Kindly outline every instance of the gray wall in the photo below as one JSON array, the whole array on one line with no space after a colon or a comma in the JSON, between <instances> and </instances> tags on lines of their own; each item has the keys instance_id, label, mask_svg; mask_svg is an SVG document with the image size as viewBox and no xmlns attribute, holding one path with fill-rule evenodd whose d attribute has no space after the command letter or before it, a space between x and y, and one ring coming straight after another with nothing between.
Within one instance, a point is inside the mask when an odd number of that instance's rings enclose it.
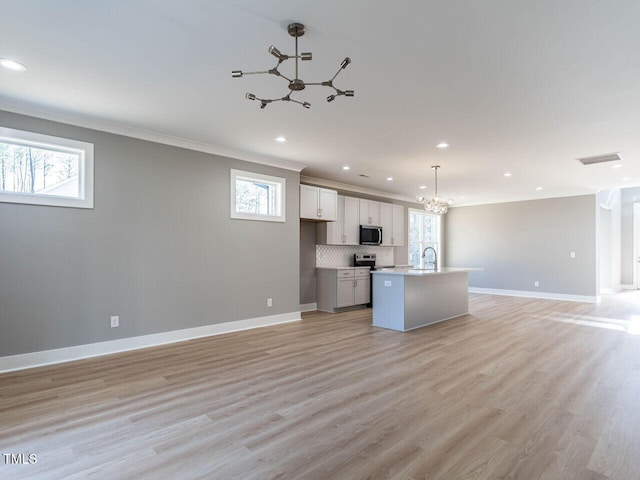
<instances>
[{"instance_id":1,"label":"gray wall","mask_svg":"<svg viewBox=\"0 0 640 480\"><path fill-rule=\"evenodd\" d=\"M316 302L316 229L317 224L314 222L300 221L300 304L303 305Z\"/></svg>"},{"instance_id":2,"label":"gray wall","mask_svg":"<svg viewBox=\"0 0 640 480\"><path fill-rule=\"evenodd\" d=\"M0 203L0 356L31 352L290 312L299 311L299 173L0 111L0 126L92 142L95 146L95 209L80 209ZM287 178L286 223L233 220L229 219L229 171L232 167ZM120 328L109 328L109 316L120 315ZM266 308L266 297L273 297L273 308Z\"/></svg>"},{"instance_id":3,"label":"gray wall","mask_svg":"<svg viewBox=\"0 0 640 480\"><path fill-rule=\"evenodd\" d=\"M635 260L633 254L633 202L640 202L640 187L621 189L621 283L624 285L633 285L633 268L635 268Z\"/></svg>"},{"instance_id":4,"label":"gray wall","mask_svg":"<svg viewBox=\"0 0 640 480\"><path fill-rule=\"evenodd\" d=\"M591 296L596 296L596 195L582 196L453 208L446 214L444 224L444 264L448 266L483 267L484 271L471 273L469 279L470 286L474 287ZM570 259L570 251L576 252L576 259ZM533 287L536 280L540 282L538 287Z\"/></svg>"}]
</instances>

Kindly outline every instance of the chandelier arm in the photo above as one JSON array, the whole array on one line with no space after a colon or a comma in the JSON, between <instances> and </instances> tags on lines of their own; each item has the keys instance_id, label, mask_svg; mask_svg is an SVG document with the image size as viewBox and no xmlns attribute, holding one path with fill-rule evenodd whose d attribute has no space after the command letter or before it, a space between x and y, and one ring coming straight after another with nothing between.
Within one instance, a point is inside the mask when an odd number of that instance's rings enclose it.
<instances>
[{"instance_id":1,"label":"chandelier arm","mask_svg":"<svg viewBox=\"0 0 640 480\"><path fill-rule=\"evenodd\" d=\"M270 73L270 71L269 70L267 71L263 71L245 72L243 70L242 74L243 76L246 75L266 74Z\"/></svg>"},{"instance_id":2,"label":"chandelier arm","mask_svg":"<svg viewBox=\"0 0 640 480\"><path fill-rule=\"evenodd\" d=\"M341 66L336 73L331 79L330 82L333 82L339 74L343 69Z\"/></svg>"}]
</instances>

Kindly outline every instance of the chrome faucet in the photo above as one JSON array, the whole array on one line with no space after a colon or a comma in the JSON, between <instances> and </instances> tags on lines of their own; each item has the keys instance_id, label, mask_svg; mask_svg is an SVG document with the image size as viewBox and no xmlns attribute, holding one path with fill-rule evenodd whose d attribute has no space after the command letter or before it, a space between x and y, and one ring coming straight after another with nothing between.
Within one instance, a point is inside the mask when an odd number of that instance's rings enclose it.
<instances>
[{"instance_id":1,"label":"chrome faucet","mask_svg":"<svg viewBox=\"0 0 640 480\"><path fill-rule=\"evenodd\" d=\"M425 248L422 254L422 258L424 259L428 250L432 250L433 252L433 260L432 264L435 272L436 271L438 270L437 265L437 253L435 249L430 246Z\"/></svg>"}]
</instances>

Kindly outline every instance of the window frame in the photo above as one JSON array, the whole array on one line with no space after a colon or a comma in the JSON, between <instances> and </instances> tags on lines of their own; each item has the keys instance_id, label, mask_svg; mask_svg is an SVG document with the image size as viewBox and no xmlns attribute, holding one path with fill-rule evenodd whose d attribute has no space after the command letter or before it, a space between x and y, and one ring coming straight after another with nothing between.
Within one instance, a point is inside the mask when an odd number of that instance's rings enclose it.
<instances>
[{"instance_id":1,"label":"window frame","mask_svg":"<svg viewBox=\"0 0 640 480\"><path fill-rule=\"evenodd\" d=\"M13 203L33 205L93 209L94 205L94 144L66 138L47 135L0 126L0 142L9 143L26 147L30 147L79 155L78 176L79 197L72 197L38 193L8 192L0 191L0 203Z\"/></svg>"},{"instance_id":2,"label":"window frame","mask_svg":"<svg viewBox=\"0 0 640 480\"><path fill-rule=\"evenodd\" d=\"M285 178L234 169L230 169L230 218L235 219L259 221L282 222L286 222L286 180ZM258 214L238 211L236 203L236 187L238 179L246 181L253 181L262 183L273 184L276 188L276 214Z\"/></svg>"},{"instance_id":3,"label":"window frame","mask_svg":"<svg viewBox=\"0 0 640 480\"><path fill-rule=\"evenodd\" d=\"M442 249L443 244L442 239L442 215L427 212L423 210L409 207L407 210L407 245L408 261L411 257L411 248L412 244L419 244L423 246L421 250L423 250L428 246L432 246L436 251L438 265L442 265L441 259L443 254ZM411 214L414 213L429 217L434 217L436 221L436 228L437 230L435 242L427 242L423 241L417 242L412 242L411 235ZM421 255L419 268L424 268L424 260Z\"/></svg>"}]
</instances>

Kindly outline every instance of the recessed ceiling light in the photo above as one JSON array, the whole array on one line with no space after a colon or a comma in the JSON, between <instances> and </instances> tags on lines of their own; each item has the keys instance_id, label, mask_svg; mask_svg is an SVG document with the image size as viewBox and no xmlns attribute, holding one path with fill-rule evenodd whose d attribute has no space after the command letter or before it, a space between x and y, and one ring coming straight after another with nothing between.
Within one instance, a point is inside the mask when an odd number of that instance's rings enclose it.
<instances>
[{"instance_id":1,"label":"recessed ceiling light","mask_svg":"<svg viewBox=\"0 0 640 480\"><path fill-rule=\"evenodd\" d=\"M279 136L274 139L274 140L280 143L283 143L287 141L287 139L283 136Z\"/></svg>"},{"instance_id":2,"label":"recessed ceiling light","mask_svg":"<svg viewBox=\"0 0 640 480\"><path fill-rule=\"evenodd\" d=\"M387 177L386 180L389 181L393 181L393 177Z\"/></svg>"},{"instance_id":3,"label":"recessed ceiling light","mask_svg":"<svg viewBox=\"0 0 640 480\"><path fill-rule=\"evenodd\" d=\"M617 165L612 165L611 168L619 168L625 166L622 164L615 164Z\"/></svg>"},{"instance_id":4,"label":"recessed ceiling light","mask_svg":"<svg viewBox=\"0 0 640 480\"><path fill-rule=\"evenodd\" d=\"M445 149L449 147L449 144L445 142L442 142L436 145L436 147L440 149Z\"/></svg>"},{"instance_id":5,"label":"recessed ceiling light","mask_svg":"<svg viewBox=\"0 0 640 480\"><path fill-rule=\"evenodd\" d=\"M544 188L540 187L536 187L537 192L538 191L540 191Z\"/></svg>"},{"instance_id":6,"label":"recessed ceiling light","mask_svg":"<svg viewBox=\"0 0 640 480\"><path fill-rule=\"evenodd\" d=\"M624 181L628 181L632 180L632 177L623 177L622 180Z\"/></svg>"},{"instance_id":7,"label":"recessed ceiling light","mask_svg":"<svg viewBox=\"0 0 640 480\"><path fill-rule=\"evenodd\" d=\"M26 67L22 64L14 60L5 58L0 58L0 65L8 69L21 72L26 70Z\"/></svg>"},{"instance_id":8,"label":"recessed ceiling light","mask_svg":"<svg viewBox=\"0 0 640 480\"><path fill-rule=\"evenodd\" d=\"M346 171L350 170L350 166L346 165L341 168Z\"/></svg>"},{"instance_id":9,"label":"recessed ceiling light","mask_svg":"<svg viewBox=\"0 0 640 480\"><path fill-rule=\"evenodd\" d=\"M504 173L504 177L511 177L512 175L513 174L509 172L505 172L507 173Z\"/></svg>"},{"instance_id":10,"label":"recessed ceiling light","mask_svg":"<svg viewBox=\"0 0 640 480\"><path fill-rule=\"evenodd\" d=\"M427 187L426 185L423 185L419 186L419 189L426 189Z\"/></svg>"}]
</instances>

